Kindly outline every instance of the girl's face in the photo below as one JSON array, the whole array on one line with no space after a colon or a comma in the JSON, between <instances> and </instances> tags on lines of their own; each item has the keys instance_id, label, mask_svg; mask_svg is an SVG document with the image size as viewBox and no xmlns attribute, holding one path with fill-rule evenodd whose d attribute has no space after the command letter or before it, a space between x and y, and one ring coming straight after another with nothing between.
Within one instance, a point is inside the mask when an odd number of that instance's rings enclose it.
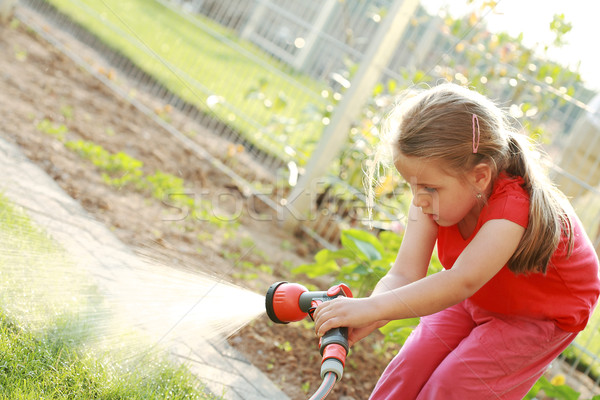
<instances>
[{"instance_id":1,"label":"girl's face","mask_svg":"<svg viewBox=\"0 0 600 400\"><path fill-rule=\"evenodd\" d=\"M478 217L480 209L477 197L477 190L470 184L468 176L465 180L443 171L443 167L439 161L421 159L397 154L395 161L395 166L404 179L409 183L413 194L413 204L440 226L451 226L459 223L469 217Z\"/></svg>"}]
</instances>

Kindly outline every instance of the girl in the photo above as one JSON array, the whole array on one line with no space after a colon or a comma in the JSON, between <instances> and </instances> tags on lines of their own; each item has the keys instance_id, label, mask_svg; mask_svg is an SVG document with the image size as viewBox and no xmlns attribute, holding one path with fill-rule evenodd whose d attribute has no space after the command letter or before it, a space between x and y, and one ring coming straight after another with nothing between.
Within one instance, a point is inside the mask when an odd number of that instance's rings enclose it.
<instances>
[{"instance_id":1,"label":"girl","mask_svg":"<svg viewBox=\"0 0 600 400\"><path fill-rule=\"evenodd\" d=\"M392 148L394 165L403 178L410 183L413 199L406 230L396 261L368 298L340 298L321 304L314 313L317 334L321 336L333 327L349 326L349 342L353 344L390 320L421 317L421 322L383 373L370 399L522 399L553 359L559 355L585 326L596 304L600 290L597 256L579 221L566 200L544 175L534 154L523 136L511 131L501 110L484 96L453 84L443 84L413 96L398 107L390 120L395 124ZM444 268L442 272L425 276L435 244Z\"/></svg>"}]
</instances>

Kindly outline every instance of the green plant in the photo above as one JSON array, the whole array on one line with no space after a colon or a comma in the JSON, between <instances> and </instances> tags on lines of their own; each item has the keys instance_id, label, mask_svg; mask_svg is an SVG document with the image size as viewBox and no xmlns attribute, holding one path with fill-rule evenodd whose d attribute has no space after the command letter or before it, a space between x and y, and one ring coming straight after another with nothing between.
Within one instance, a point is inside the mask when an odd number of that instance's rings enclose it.
<instances>
[{"instance_id":1,"label":"green plant","mask_svg":"<svg viewBox=\"0 0 600 400\"><path fill-rule=\"evenodd\" d=\"M338 280L343 281L350 285L357 296L363 296L373 289L377 281L387 273L394 260L401 241L401 237L391 232L381 232L379 238L365 231L354 229L342 231L341 238L342 249L336 250L322 249L314 257L315 262L310 264L304 264L294 268L292 272L298 274L302 273L312 278L329 275L335 275Z\"/></svg>"},{"instance_id":2,"label":"green plant","mask_svg":"<svg viewBox=\"0 0 600 400\"><path fill-rule=\"evenodd\" d=\"M27 51L23 49L18 46L16 46L14 50L15 54L15 58L19 61L23 62L27 60L28 56L28 55Z\"/></svg>"},{"instance_id":3,"label":"green plant","mask_svg":"<svg viewBox=\"0 0 600 400\"><path fill-rule=\"evenodd\" d=\"M284 343L276 343L276 347L285 352L289 352L292 351L292 346L289 341L285 341Z\"/></svg>"},{"instance_id":4,"label":"green plant","mask_svg":"<svg viewBox=\"0 0 600 400\"><path fill-rule=\"evenodd\" d=\"M176 204L178 205L187 207L191 209L195 208L195 200L187 194L185 189L184 180L171 174L158 171L153 174L146 177L146 179L152 192L154 198L161 200L168 198Z\"/></svg>"},{"instance_id":5,"label":"green plant","mask_svg":"<svg viewBox=\"0 0 600 400\"><path fill-rule=\"evenodd\" d=\"M186 193L183 179L170 174L158 171L151 175L144 176L143 168L143 162L123 152L112 154L101 146L93 142L82 140L65 142L65 146L90 161L101 170L103 179L107 184L120 188L131 184L137 189L149 189L153 197L162 201L168 199L172 205L183 206L193 210L196 204L193 199Z\"/></svg>"},{"instance_id":6,"label":"green plant","mask_svg":"<svg viewBox=\"0 0 600 400\"><path fill-rule=\"evenodd\" d=\"M555 400L577 400L580 398L581 394L566 384L557 384L556 382L548 381L547 377L542 376L535 384L528 394L523 398L526 400L532 400L537 398L536 396L542 391L546 397L549 397ZM600 400L600 396L595 396L590 400Z\"/></svg>"},{"instance_id":7,"label":"green plant","mask_svg":"<svg viewBox=\"0 0 600 400\"><path fill-rule=\"evenodd\" d=\"M395 233L387 231L381 232L378 237L368 232L355 229L342 231L341 238L342 249L336 250L323 249L314 256L315 263L299 265L291 271L296 274L304 274L312 278L327 276L335 276L336 280L346 282L352 289L355 296L362 297L368 294L379 280L388 272L395 259L402 240L401 236ZM393 341L399 343L403 343L418 322L417 318L393 321L379 330L385 335L386 341ZM430 267L430 273L439 271L442 267L437 257L433 255Z\"/></svg>"},{"instance_id":8,"label":"green plant","mask_svg":"<svg viewBox=\"0 0 600 400\"><path fill-rule=\"evenodd\" d=\"M64 141L67 133L68 129L64 124L56 124L46 118L45 118L36 125L36 129L44 133L55 137L61 141Z\"/></svg>"},{"instance_id":9,"label":"green plant","mask_svg":"<svg viewBox=\"0 0 600 400\"><path fill-rule=\"evenodd\" d=\"M93 142L82 140L65 142L66 147L80 155L80 156L89 160L97 167L103 171L102 176L103 180L111 186L122 187L132 183L139 186L141 183L143 162L134 158L123 152L112 154L99 145Z\"/></svg>"},{"instance_id":10,"label":"green plant","mask_svg":"<svg viewBox=\"0 0 600 400\"><path fill-rule=\"evenodd\" d=\"M310 389L310 381L305 381L301 386L301 388L304 394L308 393Z\"/></svg>"}]
</instances>

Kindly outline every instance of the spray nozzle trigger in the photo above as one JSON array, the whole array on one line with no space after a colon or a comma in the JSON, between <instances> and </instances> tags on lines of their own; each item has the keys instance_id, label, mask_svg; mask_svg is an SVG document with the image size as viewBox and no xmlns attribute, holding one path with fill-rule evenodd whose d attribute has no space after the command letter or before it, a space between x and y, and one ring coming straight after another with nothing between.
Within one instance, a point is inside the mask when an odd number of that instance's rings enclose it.
<instances>
[{"instance_id":1,"label":"spray nozzle trigger","mask_svg":"<svg viewBox=\"0 0 600 400\"><path fill-rule=\"evenodd\" d=\"M342 284L335 285L328 289L327 292L327 296L330 297L336 297L342 295L348 297L353 297L352 293L349 287L345 284L341 283Z\"/></svg>"},{"instance_id":2,"label":"spray nozzle trigger","mask_svg":"<svg viewBox=\"0 0 600 400\"><path fill-rule=\"evenodd\" d=\"M323 301L319 299L313 299L311 302L311 306L308 310L308 313L311 319L314 321L314 319L313 314L316 309Z\"/></svg>"}]
</instances>

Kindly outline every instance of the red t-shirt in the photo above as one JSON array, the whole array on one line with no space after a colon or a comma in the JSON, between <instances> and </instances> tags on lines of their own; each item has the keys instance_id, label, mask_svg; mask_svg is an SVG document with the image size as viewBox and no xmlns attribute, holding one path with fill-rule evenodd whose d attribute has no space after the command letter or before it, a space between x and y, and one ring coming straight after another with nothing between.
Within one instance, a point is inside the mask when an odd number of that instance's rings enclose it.
<instances>
[{"instance_id":1,"label":"red t-shirt","mask_svg":"<svg viewBox=\"0 0 600 400\"><path fill-rule=\"evenodd\" d=\"M596 303L600 292L598 257L578 218L572 214L574 246L570 256L566 258L566 239L562 239L548 266L546 274L536 273L514 275L506 265L489 281L471 297L473 302L486 310L502 314L554 320L559 327L566 331L577 332L585 327ZM460 254L487 220L506 219L526 228L529 220L529 195L521 186L523 180L519 177L509 177L503 174L494 183L493 192L481 212L474 232L468 239L463 239L456 225L448 227L439 227L437 244L439 258L444 268L450 269Z\"/></svg>"}]
</instances>

